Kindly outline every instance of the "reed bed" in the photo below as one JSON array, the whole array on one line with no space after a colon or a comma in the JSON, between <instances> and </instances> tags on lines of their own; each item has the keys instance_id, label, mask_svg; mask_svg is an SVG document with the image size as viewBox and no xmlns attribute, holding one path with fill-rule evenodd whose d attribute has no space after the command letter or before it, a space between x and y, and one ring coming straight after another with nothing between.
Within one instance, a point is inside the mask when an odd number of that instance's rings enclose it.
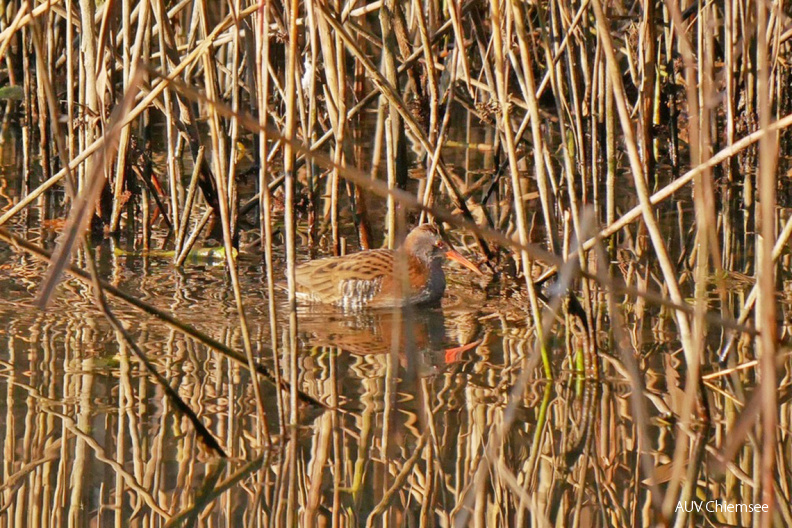
<instances>
[{"instance_id":1,"label":"reed bed","mask_svg":"<svg viewBox=\"0 0 792 528\"><path fill-rule=\"evenodd\" d=\"M789 237L792 232L787 174L792 114L789 60L792 12L781 2L727 0L723 2L461 1L154 2L7 2L0 23L0 84L3 174L0 195L0 278L8 292L0 310L7 325L1 385L7 390L0 485L0 525L226 525L611 526L792 525L792 482L790 478ZM301 259L397 244L410 224L435 221L488 272L486 283L456 284L464 293L440 313L344 314L301 310L295 300L295 267ZM764 512L692 511L694 503L766 504ZM449 338L461 347L456 355L441 356ZM189 289L209 277L211 294ZM207 265L216 254L224 266Z\"/></svg>"}]
</instances>

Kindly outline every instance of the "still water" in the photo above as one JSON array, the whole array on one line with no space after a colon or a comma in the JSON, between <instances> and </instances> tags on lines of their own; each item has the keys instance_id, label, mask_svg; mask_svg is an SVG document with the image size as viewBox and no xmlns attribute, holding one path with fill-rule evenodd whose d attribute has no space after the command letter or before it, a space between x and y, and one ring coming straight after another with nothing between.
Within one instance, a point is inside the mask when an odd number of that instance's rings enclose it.
<instances>
[{"instance_id":1,"label":"still water","mask_svg":"<svg viewBox=\"0 0 792 528\"><path fill-rule=\"evenodd\" d=\"M254 243L240 254L240 279L255 361L290 381L295 365L301 399L292 407L289 392L260 377L263 423L244 355L243 337L230 282L222 264L198 260L176 270L169 257L140 253L122 240L117 247L107 239L96 247L99 272L105 282L206 335L205 339L110 296L110 307L159 373L197 415L228 456L225 460L203 447L192 424L181 414L97 307L90 286L72 277L63 281L45 312L34 305L47 265L9 242L0 243L0 418L0 526L158 526L190 524L205 526L622 526L651 524L653 502L661 501L675 470L671 462L677 442L689 439L674 426L684 407L683 361L670 317L659 309L624 303L624 338L637 350L642 398L633 398L628 371L605 318L605 294L600 295L596 336L601 374L598 379L578 367L586 344L565 310L548 319L546 353L555 379L546 377L527 298L518 281L477 276L447 264L448 289L442 306L405 311L345 312L329 308L303 307L297 313L296 356L292 357L284 298L277 292L273 337L261 255ZM748 444L725 470L714 460L739 409L729 393L738 390L715 377L710 382L711 429L704 429L706 475L697 496L736 502L752 493L753 450ZM26 216L43 214L34 206L9 226L15 236L51 251L59 229ZM622 273L651 279L639 261L620 261ZM729 294L736 305L744 300L751 281L734 281ZM19 188L7 174L2 208L15 202ZM721 514L706 518L735 525L751 519L746 514ZM754 375L743 370L732 379L751 385ZM79 250L72 262L85 270L85 253Z\"/></svg>"}]
</instances>

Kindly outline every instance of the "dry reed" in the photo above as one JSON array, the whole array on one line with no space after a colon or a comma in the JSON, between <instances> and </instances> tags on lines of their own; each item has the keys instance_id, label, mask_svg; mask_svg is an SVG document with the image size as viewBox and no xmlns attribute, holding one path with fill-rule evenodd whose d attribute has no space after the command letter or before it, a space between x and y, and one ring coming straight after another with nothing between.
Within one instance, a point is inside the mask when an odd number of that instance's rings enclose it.
<instances>
[{"instance_id":1,"label":"dry reed","mask_svg":"<svg viewBox=\"0 0 792 528\"><path fill-rule=\"evenodd\" d=\"M147 523L263 524L590 525L792 524L789 442L788 303L778 293L788 287L790 261L784 250L792 231L785 177L792 109L789 66L790 12L781 2L619 2L552 0L546 3L414 0L271 2L66 2L12 3L0 25L0 80L23 88L20 102L10 97L2 107L4 140L18 130L20 175L3 174L0 232L9 277L25 279L22 254L51 263L37 268L41 306L58 306L58 294L88 298L79 284L96 286L96 306L110 324L119 356L117 408L103 410L115 453L92 437L94 375L56 365L55 324L45 318L33 322L43 378L63 376L61 396L39 379L24 380L19 340L8 332L8 417L23 406L26 426L7 420L0 488L0 525L107 522L104 502L94 510L80 509L87 492L63 460L82 471L97 459L116 476L100 500L113 502L115 524L137 514ZM431 324L410 313L354 318L333 335L360 332L363 342L385 341L388 354L354 354L330 339L295 304L295 267L302 256L397 245L406 220L443 222L456 241L474 242L480 262L496 276L472 317L476 331L467 335L464 314L448 318L479 359L444 365L428 377L401 357ZM154 245L171 251L173 266L183 274L200 245L222 246L235 316L219 339L98 277L91 244L109 238L151 257ZM151 427L132 408L152 405L151 389L132 372L129 349L154 373L190 379L174 390L161 420L181 429L169 406L185 409L204 440L213 438L232 463L200 462L190 434ZM677 506L700 498L768 504L767 513L711 515L680 510ZM146 331L130 332L125 323L154 324L139 314L114 315L128 305L158 320L170 343L167 355L145 350ZM255 320L246 263L254 246L263 250L264 325ZM31 233L68 215L53 257ZM166 484L167 442L179 447L178 487ZM63 352L78 359L86 350L67 340ZM286 302L275 292L285 260ZM174 357L193 369L179 374Z\"/></svg>"}]
</instances>

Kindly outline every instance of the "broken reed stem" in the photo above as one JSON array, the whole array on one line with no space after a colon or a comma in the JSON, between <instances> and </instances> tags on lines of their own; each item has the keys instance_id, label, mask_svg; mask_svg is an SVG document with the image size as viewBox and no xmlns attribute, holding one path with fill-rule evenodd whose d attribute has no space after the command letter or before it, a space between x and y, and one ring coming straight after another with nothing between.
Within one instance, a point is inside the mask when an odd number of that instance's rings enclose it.
<instances>
[{"instance_id":1,"label":"broken reed stem","mask_svg":"<svg viewBox=\"0 0 792 528\"><path fill-rule=\"evenodd\" d=\"M179 262L182 253L187 254L183 251L184 245L184 241L191 216L199 178L200 168L204 160L205 147L201 146L199 150L191 176L187 194L184 205L181 218L178 224L179 228L177 232L175 247L175 252L177 256L176 260L179 264L183 263L183 259Z\"/></svg>"}]
</instances>

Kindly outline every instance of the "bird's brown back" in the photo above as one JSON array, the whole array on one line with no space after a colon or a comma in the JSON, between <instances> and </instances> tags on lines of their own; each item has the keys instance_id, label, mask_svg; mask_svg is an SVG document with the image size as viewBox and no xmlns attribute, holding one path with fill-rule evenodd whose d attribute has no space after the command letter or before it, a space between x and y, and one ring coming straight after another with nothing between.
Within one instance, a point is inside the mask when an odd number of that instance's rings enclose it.
<instances>
[{"instance_id":1,"label":"bird's brown back","mask_svg":"<svg viewBox=\"0 0 792 528\"><path fill-rule=\"evenodd\" d=\"M296 271L297 289L298 295L301 299L352 308L369 307L390 307L403 305L425 285L430 271L419 260L408 256L406 260L409 280L409 290L400 296L395 270L397 257L403 258L401 254L391 250L383 249L362 252L341 257L326 258L301 264Z\"/></svg>"}]
</instances>

